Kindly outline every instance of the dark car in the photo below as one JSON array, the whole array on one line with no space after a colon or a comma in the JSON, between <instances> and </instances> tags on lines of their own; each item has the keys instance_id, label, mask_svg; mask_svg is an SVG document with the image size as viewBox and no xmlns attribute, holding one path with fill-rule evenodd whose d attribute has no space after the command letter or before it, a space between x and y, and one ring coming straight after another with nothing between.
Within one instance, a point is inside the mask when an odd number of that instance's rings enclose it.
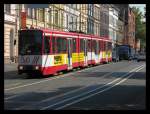
<instances>
[{"instance_id":1,"label":"dark car","mask_svg":"<svg viewBox=\"0 0 150 114\"><path fill-rule=\"evenodd\" d=\"M146 61L146 55L144 54L139 54L137 57L137 62L144 61Z\"/></svg>"},{"instance_id":2,"label":"dark car","mask_svg":"<svg viewBox=\"0 0 150 114\"><path fill-rule=\"evenodd\" d=\"M133 60L137 60L138 56L138 54L134 54L133 59Z\"/></svg>"}]
</instances>

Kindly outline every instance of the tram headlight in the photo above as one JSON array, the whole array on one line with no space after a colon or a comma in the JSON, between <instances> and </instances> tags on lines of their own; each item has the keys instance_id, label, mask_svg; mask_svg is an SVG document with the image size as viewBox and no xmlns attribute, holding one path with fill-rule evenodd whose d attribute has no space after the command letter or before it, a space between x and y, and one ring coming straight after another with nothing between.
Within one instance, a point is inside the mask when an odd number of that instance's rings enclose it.
<instances>
[{"instance_id":1,"label":"tram headlight","mask_svg":"<svg viewBox=\"0 0 150 114\"><path fill-rule=\"evenodd\" d=\"M39 68L39 66L35 66L35 69L38 70Z\"/></svg>"},{"instance_id":2,"label":"tram headlight","mask_svg":"<svg viewBox=\"0 0 150 114\"><path fill-rule=\"evenodd\" d=\"M23 66L19 66L19 70L23 70Z\"/></svg>"}]
</instances>

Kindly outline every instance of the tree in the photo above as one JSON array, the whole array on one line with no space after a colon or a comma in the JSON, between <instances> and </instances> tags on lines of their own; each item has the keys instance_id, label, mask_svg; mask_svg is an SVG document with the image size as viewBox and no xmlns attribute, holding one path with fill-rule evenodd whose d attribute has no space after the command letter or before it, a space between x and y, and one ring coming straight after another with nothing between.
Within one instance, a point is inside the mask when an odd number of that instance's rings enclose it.
<instances>
[{"instance_id":1,"label":"tree","mask_svg":"<svg viewBox=\"0 0 150 114\"><path fill-rule=\"evenodd\" d=\"M133 13L134 11L135 19L135 37L136 39L140 39L141 41L141 46L142 48L146 46L146 23L143 23L142 20L143 16L142 13L139 8L133 7L132 6Z\"/></svg>"}]
</instances>

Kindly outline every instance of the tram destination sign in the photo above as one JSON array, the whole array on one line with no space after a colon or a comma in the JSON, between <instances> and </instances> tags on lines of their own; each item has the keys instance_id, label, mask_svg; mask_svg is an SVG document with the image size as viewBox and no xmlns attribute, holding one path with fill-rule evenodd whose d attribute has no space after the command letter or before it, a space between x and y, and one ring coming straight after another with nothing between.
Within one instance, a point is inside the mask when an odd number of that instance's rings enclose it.
<instances>
[{"instance_id":1,"label":"tram destination sign","mask_svg":"<svg viewBox=\"0 0 150 114\"><path fill-rule=\"evenodd\" d=\"M30 8L49 8L49 4L27 4L27 7Z\"/></svg>"}]
</instances>

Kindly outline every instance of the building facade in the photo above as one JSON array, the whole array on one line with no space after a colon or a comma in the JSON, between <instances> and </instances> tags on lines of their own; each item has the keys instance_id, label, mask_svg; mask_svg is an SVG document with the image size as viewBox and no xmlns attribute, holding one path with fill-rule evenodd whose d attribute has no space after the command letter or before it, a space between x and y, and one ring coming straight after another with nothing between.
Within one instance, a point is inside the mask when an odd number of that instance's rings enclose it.
<instances>
[{"instance_id":1,"label":"building facade","mask_svg":"<svg viewBox=\"0 0 150 114\"><path fill-rule=\"evenodd\" d=\"M64 30L64 5L62 4L51 4L50 3L49 8L27 8L27 5L25 5L25 10L27 13L27 27L30 27L32 24L32 26L37 28L39 27L48 28L56 30Z\"/></svg>"},{"instance_id":2,"label":"building facade","mask_svg":"<svg viewBox=\"0 0 150 114\"><path fill-rule=\"evenodd\" d=\"M100 36L103 37L107 37L108 39L109 35L109 5L107 4L100 4Z\"/></svg>"},{"instance_id":3,"label":"building facade","mask_svg":"<svg viewBox=\"0 0 150 114\"><path fill-rule=\"evenodd\" d=\"M74 31L81 32L87 34L92 34L106 38L110 38L111 39L117 44L129 44L133 47L134 47L135 37L135 18L133 12L130 10L128 10L128 5L126 4L49 4L49 8L28 8L27 4L4 4L4 57L8 62L13 61L17 61L18 53L18 30L21 29L21 12L26 12L26 27L31 28L29 27L41 28L39 27L63 31Z\"/></svg>"},{"instance_id":4,"label":"building facade","mask_svg":"<svg viewBox=\"0 0 150 114\"><path fill-rule=\"evenodd\" d=\"M4 4L4 62L15 62L15 58L17 55L17 50L18 52L17 48L18 49L16 41L17 39L16 40L17 36L17 29L18 31L17 25L18 27L17 23L18 25L17 20L17 7L18 9L17 5L13 4Z\"/></svg>"},{"instance_id":5,"label":"building facade","mask_svg":"<svg viewBox=\"0 0 150 114\"><path fill-rule=\"evenodd\" d=\"M117 25L118 19L118 11L112 4L110 8L109 6L109 38L113 40L115 43L117 39L118 23Z\"/></svg>"},{"instance_id":6,"label":"building facade","mask_svg":"<svg viewBox=\"0 0 150 114\"><path fill-rule=\"evenodd\" d=\"M94 4L88 4L88 12L87 25L87 33L90 34L94 34Z\"/></svg>"},{"instance_id":7,"label":"building facade","mask_svg":"<svg viewBox=\"0 0 150 114\"><path fill-rule=\"evenodd\" d=\"M100 36L100 4L94 4L94 35Z\"/></svg>"},{"instance_id":8,"label":"building facade","mask_svg":"<svg viewBox=\"0 0 150 114\"><path fill-rule=\"evenodd\" d=\"M118 20L117 23L118 28L116 40L116 44L118 45L122 45L124 40L124 22L120 20Z\"/></svg>"},{"instance_id":9,"label":"building facade","mask_svg":"<svg viewBox=\"0 0 150 114\"><path fill-rule=\"evenodd\" d=\"M131 8L129 8L128 15L128 33L127 44L131 46L133 48L135 48L135 16Z\"/></svg>"},{"instance_id":10,"label":"building facade","mask_svg":"<svg viewBox=\"0 0 150 114\"><path fill-rule=\"evenodd\" d=\"M87 22L88 18L88 4L78 4L80 13L80 16L79 21L80 19L79 23L80 21L79 26L79 30L80 32L87 33L88 27L88 20Z\"/></svg>"},{"instance_id":11,"label":"building facade","mask_svg":"<svg viewBox=\"0 0 150 114\"><path fill-rule=\"evenodd\" d=\"M116 8L117 7L119 9L119 13L118 18L119 22L118 23L120 27L119 30L119 34L117 34L121 37L123 36L123 38L118 38L117 41L120 41L118 43L120 44L118 45L125 44L126 44L128 35L128 11L129 5L127 4L114 4ZM122 41L119 40L123 39L122 40ZM123 29L123 33L122 31Z\"/></svg>"},{"instance_id":12,"label":"building facade","mask_svg":"<svg viewBox=\"0 0 150 114\"><path fill-rule=\"evenodd\" d=\"M77 4L65 4L64 7L64 21L65 31L78 31L79 29L79 18L80 12L77 10L79 9Z\"/></svg>"}]
</instances>

